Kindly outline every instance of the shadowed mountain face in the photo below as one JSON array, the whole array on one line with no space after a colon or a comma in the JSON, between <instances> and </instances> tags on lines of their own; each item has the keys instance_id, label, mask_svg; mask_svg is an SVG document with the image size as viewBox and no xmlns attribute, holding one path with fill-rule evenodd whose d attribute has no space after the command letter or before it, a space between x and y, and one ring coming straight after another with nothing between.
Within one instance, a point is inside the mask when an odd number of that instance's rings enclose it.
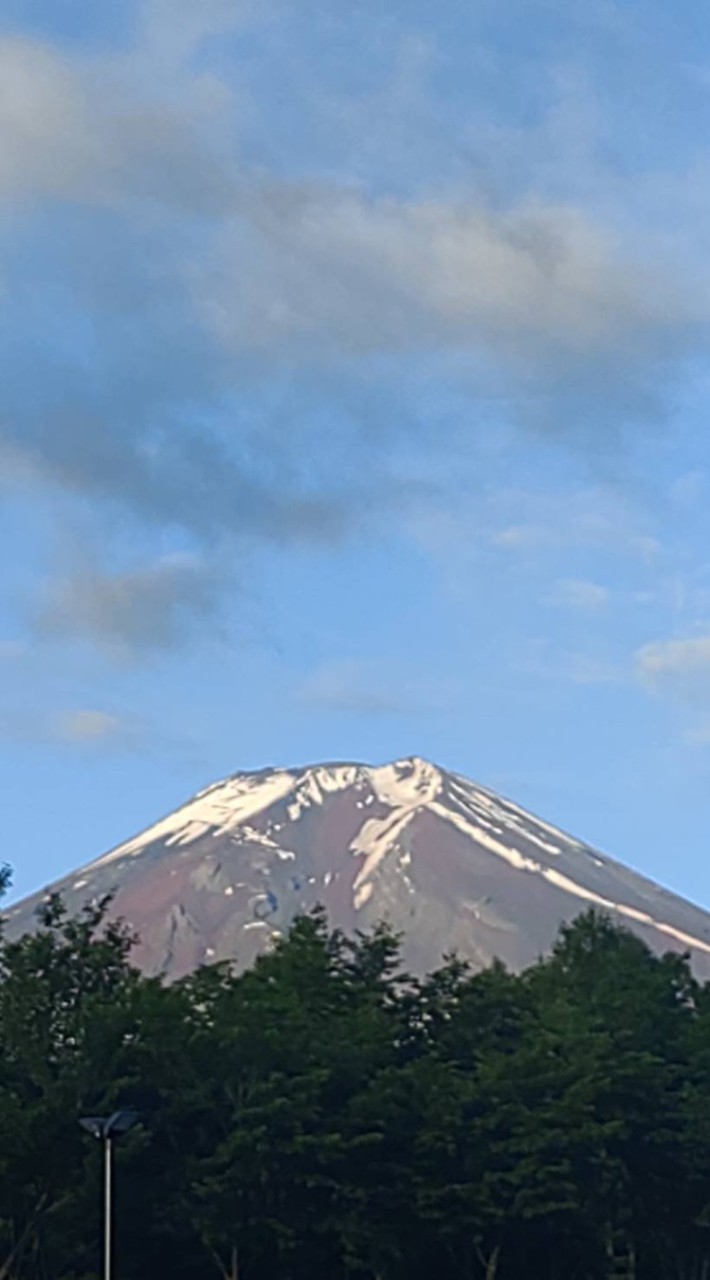
<instances>
[{"instance_id":1,"label":"shadowed mountain face","mask_svg":"<svg viewBox=\"0 0 710 1280\"><path fill-rule=\"evenodd\" d=\"M436 968L445 953L455 951L479 968L496 956L517 971L550 949L561 924L595 905L640 935L656 951L689 951L698 977L710 978L710 915L602 855L484 788L415 757L379 767L337 764L239 774L211 786L159 823L54 885L72 911L109 892L116 892L114 909L141 937L135 956L144 971L178 977L202 963L229 958L243 968L287 930L294 916L320 903L327 909L331 923L350 933L384 920L404 935L403 958L408 969L420 974ZM47 893L39 893L7 912L7 931L11 938L33 927L35 910Z\"/></svg>"}]
</instances>

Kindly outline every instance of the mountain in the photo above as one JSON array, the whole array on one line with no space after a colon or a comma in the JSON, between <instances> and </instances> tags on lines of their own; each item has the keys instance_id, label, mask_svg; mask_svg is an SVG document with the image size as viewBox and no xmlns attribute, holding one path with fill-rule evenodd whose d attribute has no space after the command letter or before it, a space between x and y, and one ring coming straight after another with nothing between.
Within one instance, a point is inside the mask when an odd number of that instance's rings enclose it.
<instances>
[{"instance_id":1,"label":"mountain","mask_svg":"<svg viewBox=\"0 0 710 1280\"><path fill-rule=\"evenodd\" d=\"M116 910L141 937L135 956L144 971L178 977L204 962L234 957L242 968L287 930L293 917L321 902L333 923L348 932L368 928L384 919L404 935L403 957L411 971L422 973L437 967L443 955L454 950L480 968L497 956L517 971L550 949L560 926L594 904L639 934L655 951L689 951L698 977L710 978L710 915L484 788L416 757L377 767L345 763L239 773L208 787L179 809L140 834L7 912L6 927L10 938L33 927L35 909L51 889L61 892L70 910L113 890Z\"/></svg>"}]
</instances>

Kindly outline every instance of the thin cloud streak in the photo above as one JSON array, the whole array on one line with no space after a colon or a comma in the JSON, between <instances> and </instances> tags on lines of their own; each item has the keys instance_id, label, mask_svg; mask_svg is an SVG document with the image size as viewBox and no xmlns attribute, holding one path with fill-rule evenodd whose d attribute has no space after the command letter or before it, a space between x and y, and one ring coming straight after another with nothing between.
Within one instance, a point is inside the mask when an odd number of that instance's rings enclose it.
<instances>
[{"instance_id":1,"label":"thin cloud streak","mask_svg":"<svg viewBox=\"0 0 710 1280\"><path fill-rule=\"evenodd\" d=\"M451 692L435 685L430 679L410 676L398 669L354 659L343 659L322 664L305 679L297 691L297 699L315 709L327 712L390 718L444 710L450 703Z\"/></svg>"},{"instance_id":2,"label":"thin cloud streak","mask_svg":"<svg viewBox=\"0 0 710 1280\"><path fill-rule=\"evenodd\" d=\"M56 711L46 707L0 710L0 742L29 747L56 746L71 750L111 752L132 752L143 746L144 728L126 718L101 709L81 707Z\"/></svg>"},{"instance_id":3,"label":"thin cloud streak","mask_svg":"<svg viewBox=\"0 0 710 1280\"><path fill-rule=\"evenodd\" d=\"M592 581L581 579L562 579L556 583L544 599L548 603L582 613L596 614L604 610L609 603L611 594L608 587Z\"/></svg>"},{"instance_id":4,"label":"thin cloud streak","mask_svg":"<svg viewBox=\"0 0 710 1280\"><path fill-rule=\"evenodd\" d=\"M689 683L707 685L710 692L710 635L694 637L655 641L642 646L635 655L636 670L641 678L656 687L685 686Z\"/></svg>"},{"instance_id":5,"label":"thin cloud streak","mask_svg":"<svg viewBox=\"0 0 710 1280\"><path fill-rule=\"evenodd\" d=\"M219 574L208 565L187 557L169 556L160 561L126 571L111 572L91 564L51 583L35 620L36 634L46 639L71 639L88 640L113 658L124 659L172 650L185 642L195 625L216 615L220 583Z\"/></svg>"}]
</instances>

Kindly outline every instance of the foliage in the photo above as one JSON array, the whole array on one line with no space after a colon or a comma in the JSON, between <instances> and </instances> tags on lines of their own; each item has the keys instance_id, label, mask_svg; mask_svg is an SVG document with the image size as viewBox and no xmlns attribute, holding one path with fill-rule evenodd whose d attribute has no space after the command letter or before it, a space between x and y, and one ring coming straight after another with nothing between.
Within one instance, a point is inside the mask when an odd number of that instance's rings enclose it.
<instances>
[{"instance_id":1,"label":"foliage","mask_svg":"<svg viewBox=\"0 0 710 1280\"><path fill-rule=\"evenodd\" d=\"M0 1280L91 1280L99 1275L101 1150L77 1125L79 1116L135 1107L144 1121L117 1148L117 1262L122 1280L211 1280L423 1280L433 1273L445 1280L706 1280L710 1274L710 992L695 982L684 957L653 955L637 938L592 912L563 930L552 956L517 977L498 965L474 975L454 959L421 982L398 972L398 942L383 928L353 940L329 931L322 913L297 920L288 936L241 976L226 966L207 967L171 987L140 975L130 962L132 940L102 901L71 920L58 899L48 900L34 934L0 947Z\"/></svg>"}]
</instances>

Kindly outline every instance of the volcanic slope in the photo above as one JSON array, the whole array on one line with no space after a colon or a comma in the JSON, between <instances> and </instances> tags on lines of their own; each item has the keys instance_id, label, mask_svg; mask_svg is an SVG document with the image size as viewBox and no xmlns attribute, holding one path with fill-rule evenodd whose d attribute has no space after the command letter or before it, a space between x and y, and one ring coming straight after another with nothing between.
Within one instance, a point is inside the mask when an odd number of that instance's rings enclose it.
<instances>
[{"instance_id":1,"label":"volcanic slope","mask_svg":"<svg viewBox=\"0 0 710 1280\"><path fill-rule=\"evenodd\" d=\"M656 951L689 951L698 977L710 978L710 915L486 789L415 756L377 767L345 763L239 773L211 786L161 821L68 877L7 910L6 929L11 938L33 927L36 909L50 891L60 891L71 911L109 892L116 893L112 911L125 919L140 939L134 958L146 972L176 977L214 960L233 959L243 968L287 930L294 916L322 903L332 924L350 933L384 920L404 935L403 960L410 972L425 973L438 966L444 954L454 951L480 969L497 956L517 971L549 950L562 924L594 905L632 929Z\"/></svg>"}]
</instances>

